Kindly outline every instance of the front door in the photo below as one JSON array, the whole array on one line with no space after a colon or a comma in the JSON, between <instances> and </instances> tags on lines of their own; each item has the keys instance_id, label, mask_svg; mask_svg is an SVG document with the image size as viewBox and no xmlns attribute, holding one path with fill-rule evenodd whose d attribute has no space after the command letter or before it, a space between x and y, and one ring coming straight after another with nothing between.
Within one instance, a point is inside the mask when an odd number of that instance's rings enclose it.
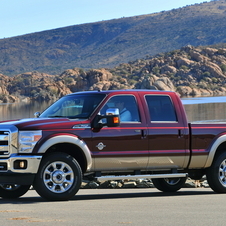
<instances>
[{"instance_id":1,"label":"front door","mask_svg":"<svg viewBox=\"0 0 226 226\"><path fill-rule=\"evenodd\" d=\"M102 109L100 113L104 115L107 108L119 108L120 118L121 122L119 127L110 128L108 127L103 127L100 131L92 133L93 138L93 142L92 154L94 159L95 167L94 165L96 171L102 171L106 170L109 171L113 170L115 171L126 170L147 169L149 151L148 150L147 129L144 114L142 109L138 109L138 99L133 95L117 95L110 98L106 104Z\"/></svg>"}]
</instances>

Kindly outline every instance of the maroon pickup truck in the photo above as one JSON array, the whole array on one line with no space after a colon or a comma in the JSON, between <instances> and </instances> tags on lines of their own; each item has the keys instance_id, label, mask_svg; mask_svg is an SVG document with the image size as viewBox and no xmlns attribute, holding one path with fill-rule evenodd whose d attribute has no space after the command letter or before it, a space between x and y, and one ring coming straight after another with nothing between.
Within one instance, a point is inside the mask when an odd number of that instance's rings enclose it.
<instances>
[{"instance_id":1,"label":"maroon pickup truck","mask_svg":"<svg viewBox=\"0 0 226 226\"><path fill-rule=\"evenodd\" d=\"M188 123L184 109L179 97L175 92L142 90L117 90L112 91L91 91L74 93L61 98L42 113L36 113L36 118L0 122L0 198L17 198L25 194L32 184L39 195L48 200L67 200L73 197L81 186L83 177L87 177L100 181L147 178L151 179L156 188L164 192L175 192L183 186L187 177L198 180L206 175L209 185L217 193L226 193L226 124L198 124Z\"/></svg>"}]
</instances>

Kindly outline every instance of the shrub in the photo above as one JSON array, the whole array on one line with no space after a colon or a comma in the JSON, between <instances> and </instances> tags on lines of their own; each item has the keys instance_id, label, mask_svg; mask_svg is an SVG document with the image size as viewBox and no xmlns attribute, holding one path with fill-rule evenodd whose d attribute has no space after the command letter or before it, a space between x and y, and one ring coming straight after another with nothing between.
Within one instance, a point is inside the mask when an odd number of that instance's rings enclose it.
<instances>
[{"instance_id":1,"label":"shrub","mask_svg":"<svg viewBox=\"0 0 226 226\"><path fill-rule=\"evenodd\" d=\"M207 71L202 74L202 78L209 77L211 76L210 72Z\"/></svg>"},{"instance_id":2,"label":"shrub","mask_svg":"<svg viewBox=\"0 0 226 226\"><path fill-rule=\"evenodd\" d=\"M153 67L152 72L155 74L159 74L160 72L160 68L158 66L154 66L156 67Z\"/></svg>"},{"instance_id":3,"label":"shrub","mask_svg":"<svg viewBox=\"0 0 226 226\"><path fill-rule=\"evenodd\" d=\"M185 65L183 65L179 68L185 70L189 70L189 68Z\"/></svg>"},{"instance_id":4,"label":"shrub","mask_svg":"<svg viewBox=\"0 0 226 226\"><path fill-rule=\"evenodd\" d=\"M213 76L212 81L213 83L217 83L218 81L218 79L214 77Z\"/></svg>"},{"instance_id":5,"label":"shrub","mask_svg":"<svg viewBox=\"0 0 226 226\"><path fill-rule=\"evenodd\" d=\"M70 77L68 77L64 78L65 85L66 84L71 84L74 80L74 79Z\"/></svg>"},{"instance_id":6,"label":"shrub","mask_svg":"<svg viewBox=\"0 0 226 226\"><path fill-rule=\"evenodd\" d=\"M226 72L226 65L225 64L221 64L220 67L223 72Z\"/></svg>"}]
</instances>

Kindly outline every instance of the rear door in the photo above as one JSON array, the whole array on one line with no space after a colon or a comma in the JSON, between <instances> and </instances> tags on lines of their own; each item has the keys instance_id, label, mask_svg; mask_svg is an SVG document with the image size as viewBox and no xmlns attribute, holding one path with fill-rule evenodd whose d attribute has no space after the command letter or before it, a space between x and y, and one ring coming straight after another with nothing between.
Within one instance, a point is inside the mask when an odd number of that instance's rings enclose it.
<instances>
[{"instance_id":1,"label":"rear door","mask_svg":"<svg viewBox=\"0 0 226 226\"><path fill-rule=\"evenodd\" d=\"M188 129L184 122L180 108L182 105L178 102L178 98L175 96L166 95L162 94L145 94L142 98L147 118L148 132L149 147L150 155L148 164L148 168L163 169L182 168L187 166L189 158L190 153L188 147Z\"/></svg>"}]
</instances>

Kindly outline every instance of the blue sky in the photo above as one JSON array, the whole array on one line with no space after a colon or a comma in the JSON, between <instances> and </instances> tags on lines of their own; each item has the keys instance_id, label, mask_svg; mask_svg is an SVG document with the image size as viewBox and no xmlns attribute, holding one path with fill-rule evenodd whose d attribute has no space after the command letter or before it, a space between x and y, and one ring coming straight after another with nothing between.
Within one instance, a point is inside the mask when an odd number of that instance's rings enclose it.
<instances>
[{"instance_id":1,"label":"blue sky","mask_svg":"<svg viewBox=\"0 0 226 226\"><path fill-rule=\"evenodd\" d=\"M94 22L119 18L153 13L194 4L203 2L205 1L193 0L0 0L0 39L15 36L46 30L79 24Z\"/></svg>"}]
</instances>

